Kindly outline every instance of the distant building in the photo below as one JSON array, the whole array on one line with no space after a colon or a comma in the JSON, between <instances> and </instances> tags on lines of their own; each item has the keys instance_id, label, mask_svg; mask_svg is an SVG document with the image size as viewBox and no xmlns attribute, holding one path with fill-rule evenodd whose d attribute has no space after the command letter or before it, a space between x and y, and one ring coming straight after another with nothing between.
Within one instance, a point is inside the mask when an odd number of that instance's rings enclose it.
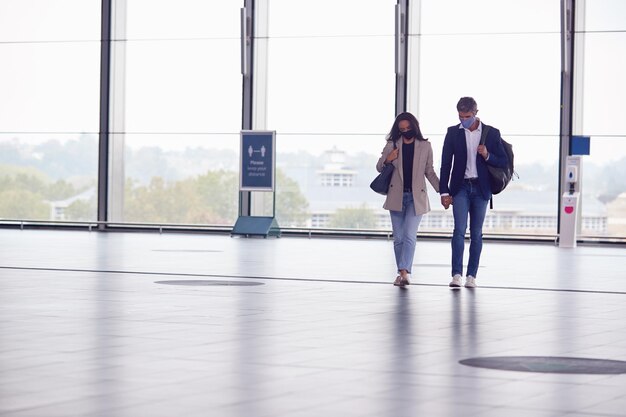
<instances>
[{"instance_id":1,"label":"distant building","mask_svg":"<svg viewBox=\"0 0 626 417\"><path fill-rule=\"evenodd\" d=\"M50 216L50 220L60 221L67 220L65 211L71 204L77 201L82 200L87 202L93 200L96 196L96 187L92 187L81 193L64 200L52 201L49 202L51 211Z\"/></svg>"},{"instance_id":2,"label":"distant building","mask_svg":"<svg viewBox=\"0 0 626 417\"><path fill-rule=\"evenodd\" d=\"M615 235L624 236L626 233L626 193L621 193L616 199L607 204L608 215L609 219L608 230L611 235Z\"/></svg>"},{"instance_id":3,"label":"distant building","mask_svg":"<svg viewBox=\"0 0 626 417\"><path fill-rule=\"evenodd\" d=\"M359 208L370 210L377 216L377 229L390 231L391 225L388 211L383 209L384 196L377 195L368 187L375 174L374 166L351 167L346 152L334 148L323 153L317 166L282 166L285 173L296 181L309 202L310 218L307 226L314 228L327 228L333 215L338 209ZM506 190L493 198L494 210L488 209L484 225L485 232L498 232L520 234L546 234L555 233L557 229L557 201L554 190L541 190L531 189L512 183ZM421 231L451 231L454 223L451 209L445 211L440 203L439 195L427 184L431 211L423 217L420 227ZM583 202L582 233L590 235L607 235L607 207L596 199L586 198ZM623 198L626 205L626 194Z\"/></svg>"},{"instance_id":4,"label":"distant building","mask_svg":"<svg viewBox=\"0 0 626 417\"><path fill-rule=\"evenodd\" d=\"M334 147L332 150L326 151L322 158L327 162L324 165L323 169L317 171L319 182L322 187L352 187L356 184L354 180L357 172L346 167L346 153Z\"/></svg>"}]
</instances>

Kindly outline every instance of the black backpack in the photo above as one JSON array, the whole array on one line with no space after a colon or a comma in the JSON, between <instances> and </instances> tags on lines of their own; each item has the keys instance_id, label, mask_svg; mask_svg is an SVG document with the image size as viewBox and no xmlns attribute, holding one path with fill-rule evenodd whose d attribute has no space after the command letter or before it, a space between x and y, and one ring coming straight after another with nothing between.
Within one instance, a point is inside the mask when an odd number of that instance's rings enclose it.
<instances>
[{"instance_id":1,"label":"black backpack","mask_svg":"<svg viewBox=\"0 0 626 417\"><path fill-rule=\"evenodd\" d=\"M508 163L506 168L500 168L487 164L490 176L490 186L492 194L497 194L503 191L507 186L511 180L515 172L514 169L514 156L512 146L511 144L502 139L503 146L508 159ZM480 144L484 144L489 130L490 130L490 126L483 124L483 127L481 137Z\"/></svg>"}]
</instances>

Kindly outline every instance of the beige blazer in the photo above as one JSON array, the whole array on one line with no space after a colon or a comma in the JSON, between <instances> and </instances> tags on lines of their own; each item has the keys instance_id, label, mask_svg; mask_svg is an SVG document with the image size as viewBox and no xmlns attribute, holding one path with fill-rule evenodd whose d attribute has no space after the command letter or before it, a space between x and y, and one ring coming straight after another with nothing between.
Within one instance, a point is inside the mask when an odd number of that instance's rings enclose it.
<instances>
[{"instance_id":1,"label":"beige blazer","mask_svg":"<svg viewBox=\"0 0 626 417\"><path fill-rule=\"evenodd\" d=\"M431 143L427 141L422 141L416 139L413 164L412 181L412 190L416 215L424 214L430 211L430 207L427 192L426 177L437 193L439 193L439 179L433 167L433 153ZM398 211L402 211L403 189L402 139L398 139L395 143L399 150L398 157L391 163L395 166L389 189L383 208L389 210ZM378 172L382 171L384 163L388 155L393 149L393 144L389 141L384 148L378 161L376 167Z\"/></svg>"}]
</instances>

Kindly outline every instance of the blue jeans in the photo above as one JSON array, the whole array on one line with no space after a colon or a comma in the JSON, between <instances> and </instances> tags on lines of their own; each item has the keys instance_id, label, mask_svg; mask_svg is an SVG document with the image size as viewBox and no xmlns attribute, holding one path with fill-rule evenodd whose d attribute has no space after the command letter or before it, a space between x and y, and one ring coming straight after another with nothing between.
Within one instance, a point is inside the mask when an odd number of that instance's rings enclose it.
<instances>
[{"instance_id":1,"label":"blue jeans","mask_svg":"<svg viewBox=\"0 0 626 417\"><path fill-rule=\"evenodd\" d=\"M403 198L402 211L396 211L390 210L390 214L394 240L394 251L396 263L399 272L403 269L410 273L412 268L416 243L417 231L423 215L416 215L412 192L403 192Z\"/></svg>"},{"instance_id":2,"label":"blue jeans","mask_svg":"<svg viewBox=\"0 0 626 417\"><path fill-rule=\"evenodd\" d=\"M489 200L485 200L479 189L477 184L466 181L464 181L463 185L458 193L453 198L454 231L451 243L452 251L452 276L458 274L463 276L463 265L464 241L469 214L470 237L469 258L467 269L467 274L476 278L482 249L482 229Z\"/></svg>"}]
</instances>

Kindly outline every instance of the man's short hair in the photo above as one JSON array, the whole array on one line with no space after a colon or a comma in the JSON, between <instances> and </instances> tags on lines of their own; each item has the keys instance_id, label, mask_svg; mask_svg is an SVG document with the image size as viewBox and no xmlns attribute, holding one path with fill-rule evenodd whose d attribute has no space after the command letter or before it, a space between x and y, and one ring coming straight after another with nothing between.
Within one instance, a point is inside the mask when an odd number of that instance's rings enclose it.
<instances>
[{"instance_id":1,"label":"man's short hair","mask_svg":"<svg viewBox=\"0 0 626 417\"><path fill-rule=\"evenodd\" d=\"M460 112L464 113L469 112L476 112L477 110L477 104L475 100L471 97L462 97L457 104L457 111Z\"/></svg>"}]
</instances>

